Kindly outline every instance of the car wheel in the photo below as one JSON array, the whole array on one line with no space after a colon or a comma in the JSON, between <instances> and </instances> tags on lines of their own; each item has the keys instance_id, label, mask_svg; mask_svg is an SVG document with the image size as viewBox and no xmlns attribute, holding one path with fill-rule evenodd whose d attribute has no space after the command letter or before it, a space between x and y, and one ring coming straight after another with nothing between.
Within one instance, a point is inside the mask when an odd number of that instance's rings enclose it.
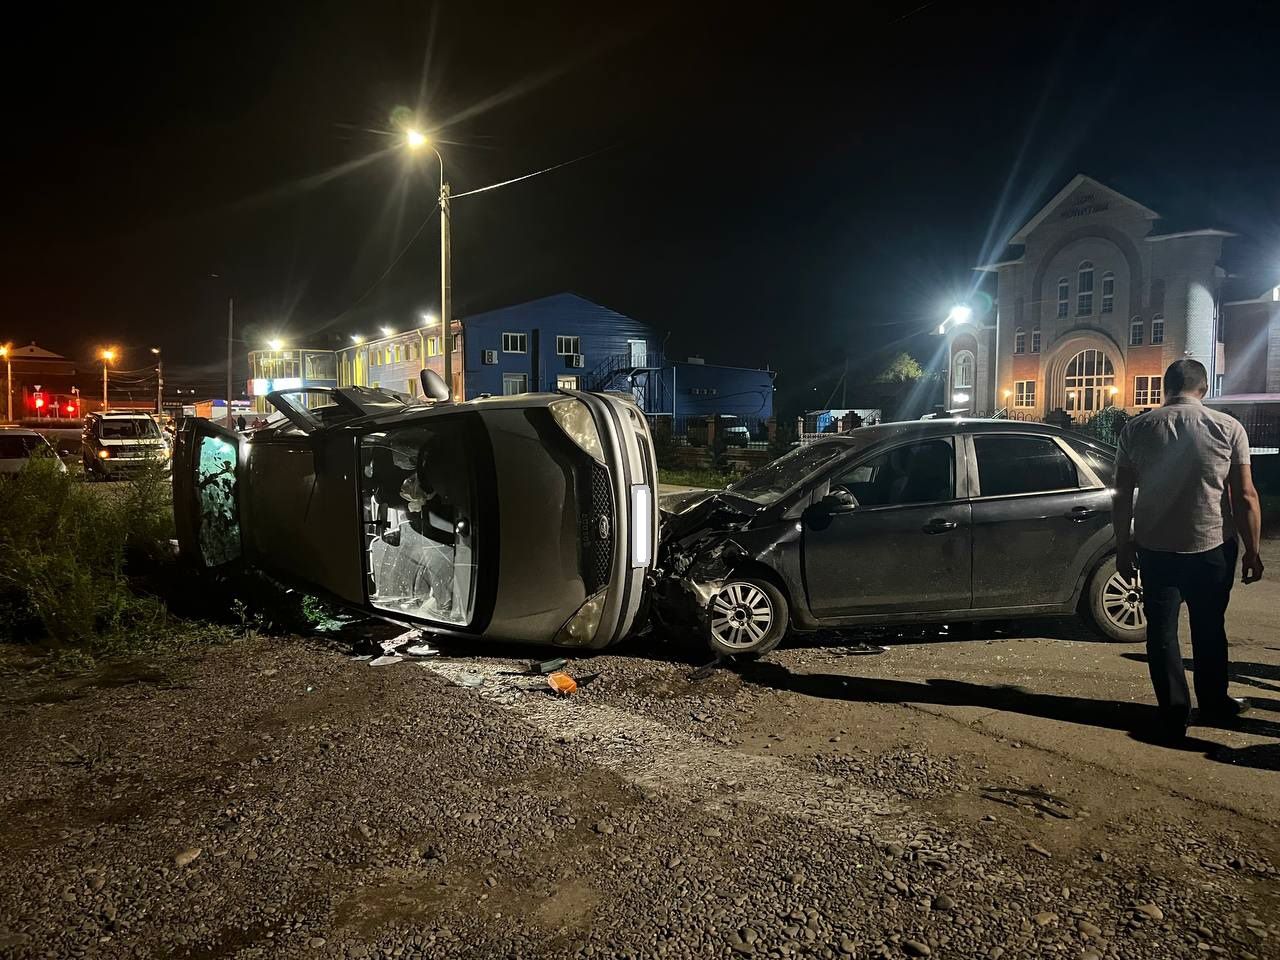
<instances>
[{"instance_id":1,"label":"car wheel","mask_svg":"<svg viewBox=\"0 0 1280 960\"><path fill-rule=\"evenodd\" d=\"M1140 572L1131 580L1122 576L1117 569L1115 555L1103 559L1091 578L1086 597L1088 616L1095 628L1108 639L1119 642L1140 642L1146 639L1146 622Z\"/></svg>"},{"instance_id":2,"label":"car wheel","mask_svg":"<svg viewBox=\"0 0 1280 960\"><path fill-rule=\"evenodd\" d=\"M708 607L707 636L709 645L716 655L758 657L774 649L785 635L789 619L788 604L781 591L766 580L743 578L728 580L712 599Z\"/></svg>"}]
</instances>

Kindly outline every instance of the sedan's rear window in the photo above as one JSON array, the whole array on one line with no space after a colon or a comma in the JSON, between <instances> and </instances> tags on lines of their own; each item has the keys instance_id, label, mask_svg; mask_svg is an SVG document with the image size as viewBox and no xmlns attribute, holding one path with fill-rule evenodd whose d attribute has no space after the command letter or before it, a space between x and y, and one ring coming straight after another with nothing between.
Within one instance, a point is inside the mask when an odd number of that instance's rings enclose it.
<instances>
[{"instance_id":1,"label":"sedan's rear window","mask_svg":"<svg viewBox=\"0 0 1280 960\"><path fill-rule=\"evenodd\" d=\"M53 452L45 441L38 436L22 435L0 435L0 459L23 459L33 456L45 455L52 456Z\"/></svg>"},{"instance_id":2,"label":"sedan's rear window","mask_svg":"<svg viewBox=\"0 0 1280 960\"><path fill-rule=\"evenodd\" d=\"M1077 467L1052 438L1011 434L993 434L974 436L981 496L998 496L1052 491L1076 488L1079 484Z\"/></svg>"},{"instance_id":3,"label":"sedan's rear window","mask_svg":"<svg viewBox=\"0 0 1280 960\"><path fill-rule=\"evenodd\" d=\"M1074 437L1067 437L1067 442L1104 484L1110 485L1114 482L1115 470L1115 457L1114 448L1105 448L1088 443Z\"/></svg>"}]
</instances>

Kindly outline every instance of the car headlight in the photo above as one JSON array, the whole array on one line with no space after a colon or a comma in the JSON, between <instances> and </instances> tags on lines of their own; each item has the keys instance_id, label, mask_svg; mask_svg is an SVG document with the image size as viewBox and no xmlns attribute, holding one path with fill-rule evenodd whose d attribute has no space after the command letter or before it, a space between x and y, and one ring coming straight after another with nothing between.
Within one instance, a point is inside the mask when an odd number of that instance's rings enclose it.
<instances>
[{"instance_id":1,"label":"car headlight","mask_svg":"<svg viewBox=\"0 0 1280 960\"><path fill-rule=\"evenodd\" d=\"M594 638L600 623L607 591L601 591L587 600L559 630L554 640L555 644L569 646L581 646L589 644Z\"/></svg>"},{"instance_id":2,"label":"car headlight","mask_svg":"<svg viewBox=\"0 0 1280 960\"><path fill-rule=\"evenodd\" d=\"M572 398L566 398L550 402L549 409L557 424L568 437L589 455L603 464L605 460L599 432L589 409L582 401Z\"/></svg>"},{"instance_id":3,"label":"car headlight","mask_svg":"<svg viewBox=\"0 0 1280 960\"><path fill-rule=\"evenodd\" d=\"M98 450L98 457L101 459L108 459L110 456L110 451L106 448Z\"/></svg>"}]
</instances>

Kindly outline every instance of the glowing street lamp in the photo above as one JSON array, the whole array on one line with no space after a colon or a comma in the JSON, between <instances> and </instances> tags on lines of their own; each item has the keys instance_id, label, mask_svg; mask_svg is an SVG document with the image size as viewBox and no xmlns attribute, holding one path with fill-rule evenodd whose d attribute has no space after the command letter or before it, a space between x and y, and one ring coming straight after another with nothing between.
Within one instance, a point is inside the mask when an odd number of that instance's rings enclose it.
<instances>
[{"instance_id":1,"label":"glowing street lamp","mask_svg":"<svg viewBox=\"0 0 1280 960\"><path fill-rule=\"evenodd\" d=\"M116 350L113 348L106 348L101 351L100 355L103 365L103 402L102 409L105 411L108 407L108 364L112 362L116 359Z\"/></svg>"},{"instance_id":2,"label":"glowing street lamp","mask_svg":"<svg viewBox=\"0 0 1280 960\"><path fill-rule=\"evenodd\" d=\"M415 151L428 144L428 137L422 132L414 128L408 128L405 132L406 145L411 151Z\"/></svg>"},{"instance_id":3,"label":"glowing street lamp","mask_svg":"<svg viewBox=\"0 0 1280 960\"><path fill-rule=\"evenodd\" d=\"M364 342L365 338L361 335L357 334L353 334L350 338L353 343L358 345Z\"/></svg>"},{"instance_id":4,"label":"glowing street lamp","mask_svg":"<svg viewBox=\"0 0 1280 960\"><path fill-rule=\"evenodd\" d=\"M424 326L433 326L439 322L437 317L428 312L425 312L421 315Z\"/></svg>"},{"instance_id":5,"label":"glowing street lamp","mask_svg":"<svg viewBox=\"0 0 1280 960\"><path fill-rule=\"evenodd\" d=\"M395 335L395 330L388 326L381 327L381 332L384 337L389 337Z\"/></svg>"},{"instance_id":6,"label":"glowing street lamp","mask_svg":"<svg viewBox=\"0 0 1280 960\"><path fill-rule=\"evenodd\" d=\"M284 345L282 340L278 338L273 338L268 341L269 348L274 351L278 351L282 349Z\"/></svg>"},{"instance_id":7,"label":"glowing street lamp","mask_svg":"<svg viewBox=\"0 0 1280 960\"><path fill-rule=\"evenodd\" d=\"M440 191L439 195L441 236L441 280L440 301L441 343L444 379L450 390L453 390L452 368L451 303L451 220L450 187L445 178L443 158L426 133L414 127L406 127L404 133L406 146L410 153L416 153L425 147L433 151L439 163L440 177Z\"/></svg>"}]
</instances>

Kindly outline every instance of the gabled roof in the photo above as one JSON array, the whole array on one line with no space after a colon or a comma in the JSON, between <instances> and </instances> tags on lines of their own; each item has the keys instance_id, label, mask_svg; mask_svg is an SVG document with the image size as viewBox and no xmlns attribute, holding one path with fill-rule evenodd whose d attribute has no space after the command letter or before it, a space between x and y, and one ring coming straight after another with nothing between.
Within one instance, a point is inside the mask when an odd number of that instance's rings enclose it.
<instances>
[{"instance_id":1,"label":"gabled roof","mask_svg":"<svg viewBox=\"0 0 1280 960\"><path fill-rule=\"evenodd\" d=\"M10 352L10 358L15 359L44 360L66 360L63 356L37 346L33 340L28 346L13 348Z\"/></svg>"},{"instance_id":2,"label":"gabled roof","mask_svg":"<svg viewBox=\"0 0 1280 960\"><path fill-rule=\"evenodd\" d=\"M1042 223L1073 193L1083 188L1088 188L1117 199L1134 208L1148 219L1159 219L1159 214L1119 192L1084 174L1078 174L1065 186L1030 220L1019 229L1010 239L1010 244L1025 244L1027 237Z\"/></svg>"}]
</instances>

